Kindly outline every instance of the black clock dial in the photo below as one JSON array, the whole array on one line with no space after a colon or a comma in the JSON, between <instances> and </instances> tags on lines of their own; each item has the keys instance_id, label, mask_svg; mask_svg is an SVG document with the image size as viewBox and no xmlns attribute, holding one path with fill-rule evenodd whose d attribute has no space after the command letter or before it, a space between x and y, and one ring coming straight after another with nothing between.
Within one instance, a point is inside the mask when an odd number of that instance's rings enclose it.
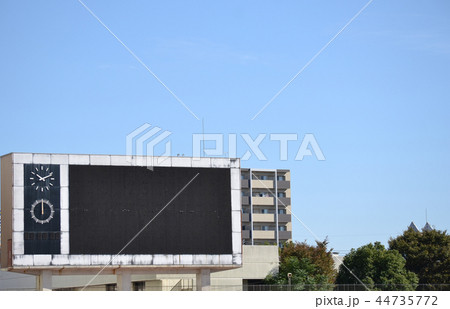
<instances>
[{"instance_id":1,"label":"black clock dial","mask_svg":"<svg viewBox=\"0 0 450 309\"><path fill-rule=\"evenodd\" d=\"M44 191L48 191L52 188L51 187L55 186L55 176L53 171L51 171L49 166L41 165L37 165L32 169L29 175L29 181L31 182L31 186L37 191L44 192Z\"/></svg>"},{"instance_id":2,"label":"black clock dial","mask_svg":"<svg viewBox=\"0 0 450 309\"><path fill-rule=\"evenodd\" d=\"M50 222L53 218L55 212L54 207L48 200L44 199L39 199L34 202L31 206L31 210L30 211L32 219L36 222L41 224L45 224Z\"/></svg>"}]
</instances>

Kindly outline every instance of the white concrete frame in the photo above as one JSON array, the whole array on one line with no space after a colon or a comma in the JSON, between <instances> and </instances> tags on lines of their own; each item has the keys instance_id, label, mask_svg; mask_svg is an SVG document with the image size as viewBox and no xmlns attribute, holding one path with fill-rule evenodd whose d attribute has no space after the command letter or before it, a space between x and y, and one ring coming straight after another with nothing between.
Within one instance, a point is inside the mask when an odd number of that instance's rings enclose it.
<instances>
[{"instance_id":1,"label":"white concrete frame","mask_svg":"<svg viewBox=\"0 0 450 309\"><path fill-rule=\"evenodd\" d=\"M232 234L232 254L208 255L204 254L192 255L119 255L114 258L111 265L138 266L184 266L214 268L214 266L232 266L237 267L242 265L241 216L241 210L240 159L220 158L165 157L162 162L157 157L136 158L136 157L113 155L90 155L56 154L12 153L13 169L13 226L12 241L13 267L34 267L38 268L56 266L79 266L100 267L109 263L113 255L70 255L69 235L70 231L69 222L69 165L124 166L137 166L137 162L161 162L157 166L171 167L218 168L225 168L230 169ZM60 165L60 176L61 198L60 203L61 217L61 254L51 255L24 255L24 164L51 164Z\"/></svg>"}]
</instances>

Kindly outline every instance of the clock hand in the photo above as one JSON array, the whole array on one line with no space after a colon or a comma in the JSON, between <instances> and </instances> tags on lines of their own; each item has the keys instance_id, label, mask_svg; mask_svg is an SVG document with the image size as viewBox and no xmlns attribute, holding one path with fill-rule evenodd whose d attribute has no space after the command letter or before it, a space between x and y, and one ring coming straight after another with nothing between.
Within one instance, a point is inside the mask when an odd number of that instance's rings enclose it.
<instances>
[{"instance_id":1,"label":"clock hand","mask_svg":"<svg viewBox=\"0 0 450 309\"><path fill-rule=\"evenodd\" d=\"M42 199L41 201L41 214L43 215L44 214L43 201Z\"/></svg>"},{"instance_id":2,"label":"clock hand","mask_svg":"<svg viewBox=\"0 0 450 309\"><path fill-rule=\"evenodd\" d=\"M42 178L42 180L46 180L45 179L52 176L53 174L53 172L50 173L50 174Z\"/></svg>"},{"instance_id":3,"label":"clock hand","mask_svg":"<svg viewBox=\"0 0 450 309\"><path fill-rule=\"evenodd\" d=\"M46 179L40 176L40 175L36 173L36 175L39 179L39 181L43 181Z\"/></svg>"}]
</instances>

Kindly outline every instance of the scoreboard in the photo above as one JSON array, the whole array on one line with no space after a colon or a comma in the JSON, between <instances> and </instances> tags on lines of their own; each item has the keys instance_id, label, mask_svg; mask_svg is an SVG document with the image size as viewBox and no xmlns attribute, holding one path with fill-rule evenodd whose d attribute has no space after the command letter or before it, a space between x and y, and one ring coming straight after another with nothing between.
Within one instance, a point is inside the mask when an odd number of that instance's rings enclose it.
<instances>
[{"instance_id":1,"label":"scoreboard","mask_svg":"<svg viewBox=\"0 0 450 309\"><path fill-rule=\"evenodd\" d=\"M13 153L1 157L2 268L19 269L25 267L40 268L59 266L98 267L107 264L133 266L194 266L205 267L241 265L241 219L240 168L238 159L214 158L169 157L150 169L136 165L137 158L129 156Z\"/></svg>"}]
</instances>

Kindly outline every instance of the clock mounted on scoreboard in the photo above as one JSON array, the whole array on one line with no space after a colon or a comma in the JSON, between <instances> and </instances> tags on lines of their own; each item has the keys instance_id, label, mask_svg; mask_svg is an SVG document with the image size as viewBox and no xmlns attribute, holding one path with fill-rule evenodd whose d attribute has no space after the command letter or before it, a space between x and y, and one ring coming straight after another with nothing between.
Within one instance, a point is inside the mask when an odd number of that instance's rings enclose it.
<instances>
[{"instance_id":1,"label":"clock mounted on scoreboard","mask_svg":"<svg viewBox=\"0 0 450 309\"><path fill-rule=\"evenodd\" d=\"M47 164L24 164L24 248L25 254L60 254L60 166Z\"/></svg>"}]
</instances>

